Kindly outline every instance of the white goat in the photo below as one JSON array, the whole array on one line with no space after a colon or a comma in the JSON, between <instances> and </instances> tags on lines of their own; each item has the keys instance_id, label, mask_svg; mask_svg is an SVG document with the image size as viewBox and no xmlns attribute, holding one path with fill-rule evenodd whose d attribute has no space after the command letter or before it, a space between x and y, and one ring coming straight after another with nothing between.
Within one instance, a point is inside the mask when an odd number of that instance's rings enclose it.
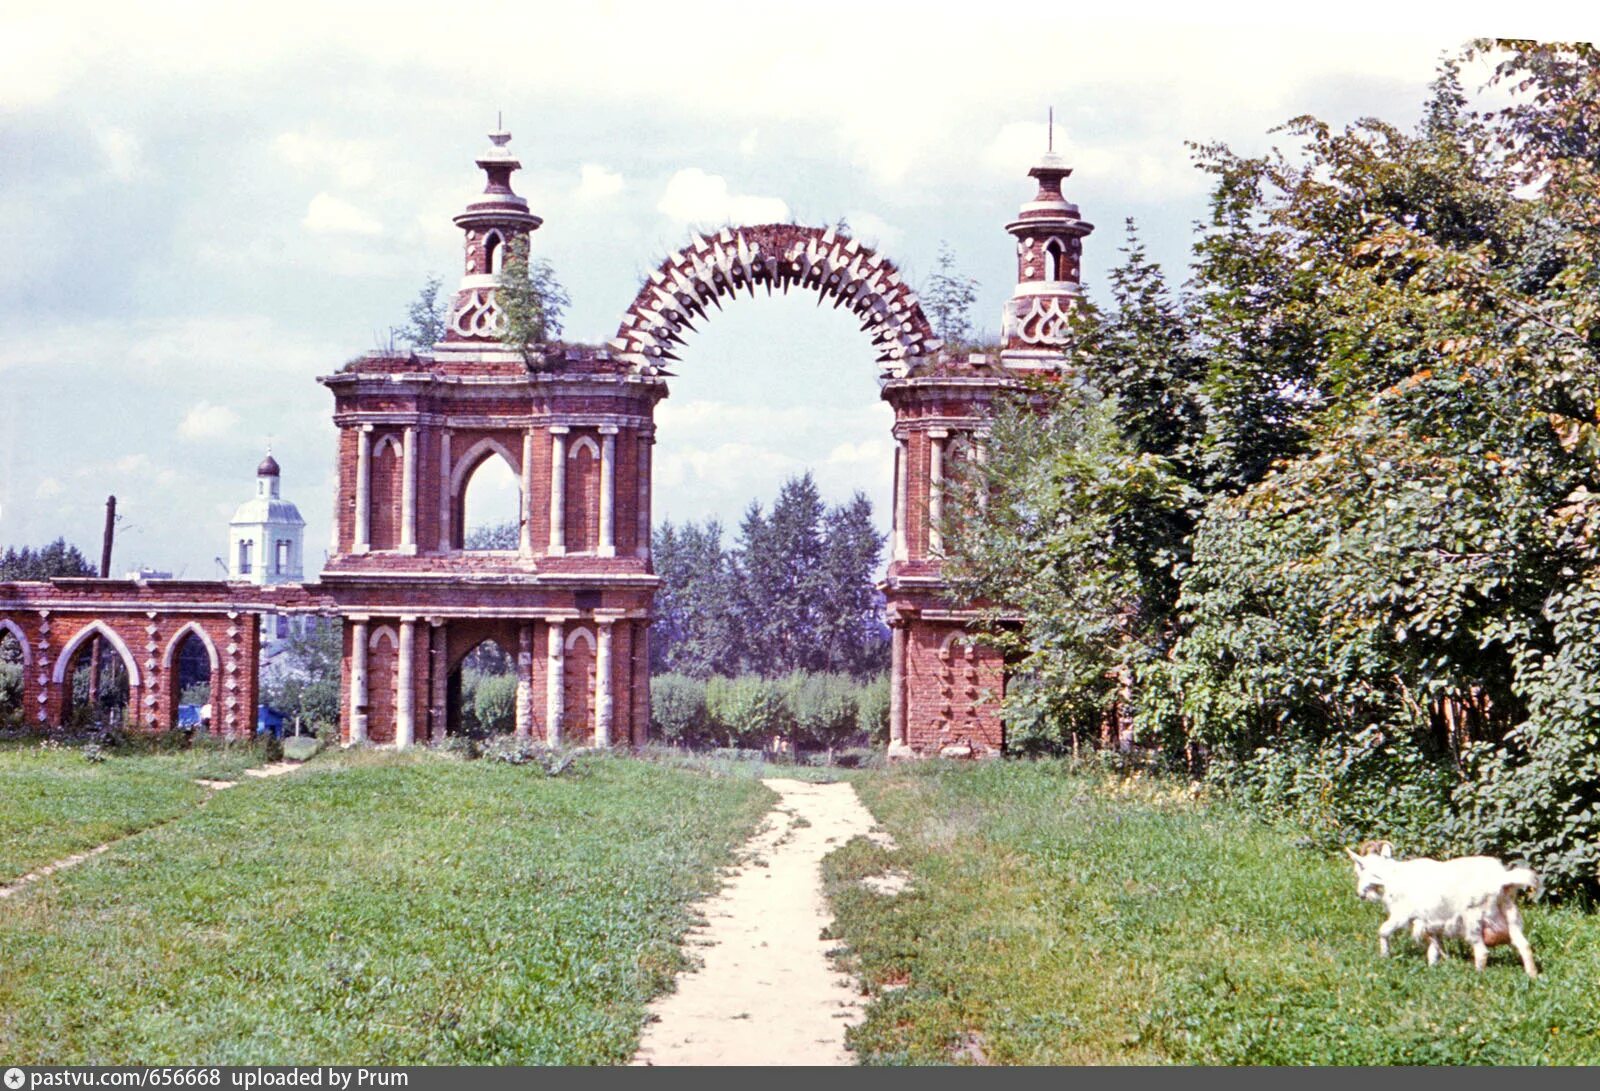
<instances>
[{"instance_id":1,"label":"white goat","mask_svg":"<svg viewBox=\"0 0 1600 1091\"><path fill-rule=\"evenodd\" d=\"M1360 853L1346 849L1356 868L1358 894L1363 900L1382 901L1389 915L1379 928L1379 950L1386 957L1389 953L1388 937L1408 924L1417 942L1426 941L1428 965L1436 964L1442 954L1440 938L1459 938L1472 945L1476 970L1485 969L1489 948L1509 943L1515 948L1529 977L1537 977L1538 968L1523 929L1517 898L1519 890L1538 892L1541 880L1530 867L1509 867L1494 857L1474 856L1441 861L1429 858L1395 860L1388 842L1363 843Z\"/></svg>"}]
</instances>

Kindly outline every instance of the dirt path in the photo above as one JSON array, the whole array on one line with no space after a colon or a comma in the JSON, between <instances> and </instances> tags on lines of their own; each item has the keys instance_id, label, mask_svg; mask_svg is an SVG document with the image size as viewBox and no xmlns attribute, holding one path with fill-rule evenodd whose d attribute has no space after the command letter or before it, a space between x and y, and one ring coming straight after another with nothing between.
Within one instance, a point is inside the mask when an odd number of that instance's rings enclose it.
<instances>
[{"instance_id":1,"label":"dirt path","mask_svg":"<svg viewBox=\"0 0 1600 1091\"><path fill-rule=\"evenodd\" d=\"M655 1001L634 1064L673 1065L849 1065L855 1058L843 1045L846 1027L861 1019L860 996L852 980L832 969L825 953L837 943L819 938L832 917L822 891L821 858L859 834L886 841L849 783L817 784L771 778L762 782L782 796L762 827L743 848L744 860L718 893L694 907L709 923L690 932L686 940L703 965L678 977L676 991Z\"/></svg>"}]
</instances>

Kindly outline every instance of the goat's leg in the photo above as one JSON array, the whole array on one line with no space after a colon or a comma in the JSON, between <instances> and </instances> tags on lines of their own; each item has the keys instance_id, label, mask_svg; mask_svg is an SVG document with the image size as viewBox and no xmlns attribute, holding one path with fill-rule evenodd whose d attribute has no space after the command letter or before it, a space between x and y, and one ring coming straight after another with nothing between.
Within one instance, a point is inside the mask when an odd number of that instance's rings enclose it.
<instances>
[{"instance_id":1,"label":"goat's leg","mask_svg":"<svg viewBox=\"0 0 1600 1091\"><path fill-rule=\"evenodd\" d=\"M1524 933L1519 909L1513 904L1508 906L1505 915L1510 941L1520 957L1525 971L1530 978L1537 978L1539 971L1531 947Z\"/></svg>"},{"instance_id":2,"label":"goat's leg","mask_svg":"<svg viewBox=\"0 0 1600 1091\"><path fill-rule=\"evenodd\" d=\"M1390 916L1381 925L1379 931L1379 948L1381 956L1386 957L1390 956L1389 937L1404 924L1407 923L1406 919L1396 916Z\"/></svg>"},{"instance_id":3,"label":"goat's leg","mask_svg":"<svg viewBox=\"0 0 1600 1091\"><path fill-rule=\"evenodd\" d=\"M1474 965L1476 970L1480 972L1486 968L1488 958L1489 948L1480 935L1474 937L1472 941Z\"/></svg>"},{"instance_id":4,"label":"goat's leg","mask_svg":"<svg viewBox=\"0 0 1600 1091\"><path fill-rule=\"evenodd\" d=\"M1430 933L1426 935L1427 943L1427 962L1430 967L1436 965L1442 957L1442 948L1436 935Z\"/></svg>"}]
</instances>

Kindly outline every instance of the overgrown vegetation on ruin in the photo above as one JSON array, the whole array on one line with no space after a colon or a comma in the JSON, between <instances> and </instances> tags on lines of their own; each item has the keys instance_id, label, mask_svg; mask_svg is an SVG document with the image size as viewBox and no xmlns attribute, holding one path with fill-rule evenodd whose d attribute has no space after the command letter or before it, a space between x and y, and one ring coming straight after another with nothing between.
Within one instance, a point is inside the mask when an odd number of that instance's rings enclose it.
<instances>
[{"instance_id":1,"label":"overgrown vegetation on ruin","mask_svg":"<svg viewBox=\"0 0 1600 1091\"><path fill-rule=\"evenodd\" d=\"M1198 165L1214 179L1209 214L1194 245L1194 279L1174 294L1131 230L1105 313L1085 313L1071 381L1040 387L996 422L990 460L968 487L988 493L988 518L950 528L964 592L1025 609L1027 636L1007 638L1020 667L1009 697L1014 740L1049 751L1135 729L1143 742L1227 785L1265 812L1295 816L1321 844L1383 834L1412 852L1484 850L1527 857L1558 890L1594 889L1600 857L1600 703L1600 306L1600 242L1591 223L1600 191L1600 53L1591 46L1485 42L1442 68L1415 132L1368 118L1339 129L1307 116L1283 127L1286 149L1248 159L1219 144L1195 147ZM1459 71L1487 56L1509 107L1472 111Z\"/></svg>"}]
</instances>

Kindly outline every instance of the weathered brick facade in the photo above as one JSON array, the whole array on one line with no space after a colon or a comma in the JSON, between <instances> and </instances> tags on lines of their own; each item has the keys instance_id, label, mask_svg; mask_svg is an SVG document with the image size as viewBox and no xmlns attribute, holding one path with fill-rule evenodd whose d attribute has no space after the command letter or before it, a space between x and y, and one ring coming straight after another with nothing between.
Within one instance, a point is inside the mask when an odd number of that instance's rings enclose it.
<instances>
[{"instance_id":1,"label":"weathered brick facade","mask_svg":"<svg viewBox=\"0 0 1600 1091\"><path fill-rule=\"evenodd\" d=\"M0 583L0 626L18 639L24 662L22 699L25 723L43 732L63 726L71 711L72 670L86 656L93 637L102 638L104 653L119 658L130 681L124 727L158 732L175 726L180 692L177 652L191 635L205 646L210 667L213 712L212 731L239 739L254 734L258 696L260 613L326 612L333 605L313 591L293 584L268 587L211 581L59 579L46 582Z\"/></svg>"},{"instance_id":2,"label":"weathered brick facade","mask_svg":"<svg viewBox=\"0 0 1600 1091\"><path fill-rule=\"evenodd\" d=\"M402 746L441 740L459 724L459 664L481 642L492 639L515 659L517 735L554 744L625 745L645 742L649 720L648 629L656 580L649 553L655 406L668 393L663 368L694 323L738 293L799 287L854 313L878 350L896 441L892 555L883 585L893 637L891 755L998 754L1006 743L1000 709L1007 676L1000 654L972 638L977 609L952 600L943 576L942 529L961 516L948 484L962 459L980 458L996 398L1017 387L1023 373L1063 369L1069 322L1078 304L1081 239L1092 230L1060 193L1068 170L1050 155L1032 170L1040 191L1007 229L1017 239L1018 285L1003 315L1003 350L988 356L944 352L912 291L890 261L833 230L772 223L699 237L650 275L606 349L548 345L531 363L499 340L505 324L496 288L504 256L542 223L509 185L518 164L498 132L482 159L486 191L454 220L464 233L465 274L453 302L446 336L428 355L370 355L318 380L332 392L337 429L333 550L318 586L253 588L235 584L77 580L0 586L0 625L19 635L28 661L24 698L30 722L53 726L65 715L61 677L92 624L126 661L132 688L130 718L158 729L172 724L177 696L170 658L186 626L202 636L214 662L220 727L232 735L249 731L256 701L257 633L253 610L336 612L344 621L341 738ZM465 492L476 469L499 457L520 483L521 512L515 549L465 551Z\"/></svg>"}]
</instances>

